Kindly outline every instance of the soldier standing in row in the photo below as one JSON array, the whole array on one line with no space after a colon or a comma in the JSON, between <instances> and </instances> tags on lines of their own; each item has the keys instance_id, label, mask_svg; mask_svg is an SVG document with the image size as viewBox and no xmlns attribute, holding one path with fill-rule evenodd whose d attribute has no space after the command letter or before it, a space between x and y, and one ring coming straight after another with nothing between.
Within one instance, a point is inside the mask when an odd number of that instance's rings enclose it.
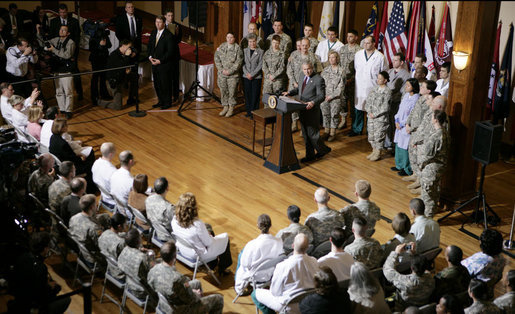
<instances>
[{"instance_id":1,"label":"soldier standing in row","mask_svg":"<svg viewBox=\"0 0 515 314\"><path fill-rule=\"evenodd\" d=\"M242 38L240 42L240 46L242 50L243 50L248 47L248 43L249 35L253 34L257 37L256 42L257 40L257 45L260 49L264 50L265 48L265 44L263 40L259 35L257 24L253 22L252 22L248 24L248 34L247 36Z\"/></svg>"},{"instance_id":2,"label":"soldier standing in row","mask_svg":"<svg viewBox=\"0 0 515 314\"><path fill-rule=\"evenodd\" d=\"M221 97L221 102L224 109L218 114L221 116L231 117L233 115L234 107L237 104L236 97L237 86L239 81L239 75L243 60L243 53L239 45L235 43L235 37L232 32L228 32L226 36L226 42L221 44L216 51L214 56L215 62L218 72L217 82L220 89Z\"/></svg>"},{"instance_id":3,"label":"soldier standing in row","mask_svg":"<svg viewBox=\"0 0 515 314\"><path fill-rule=\"evenodd\" d=\"M334 141L336 129L339 122L339 114L341 110L342 96L344 90L345 82L344 70L340 65L340 57L337 51L331 51L328 58L329 64L323 71L321 75L324 78L326 86L326 93L325 100L320 104L323 118L323 126L325 129L324 137L330 142Z\"/></svg>"},{"instance_id":4,"label":"soldier standing in row","mask_svg":"<svg viewBox=\"0 0 515 314\"><path fill-rule=\"evenodd\" d=\"M316 50L319 43L319 42L316 38L312 36L313 32L313 24L309 23L306 23L303 30L305 39L306 38L309 39L310 45L309 51L313 53L315 53Z\"/></svg>"},{"instance_id":5,"label":"soldier standing in row","mask_svg":"<svg viewBox=\"0 0 515 314\"><path fill-rule=\"evenodd\" d=\"M275 35L277 35L281 37L280 46L280 50L284 53L286 57L289 57L292 47L292 41L290 36L283 32L283 25L281 20L275 20L273 24L274 33L269 35L267 38L265 46L267 50L270 49L270 48L272 44L272 40Z\"/></svg>"},{"instance_id":6,"label":"soldier standing in row","mask_svg":"<svg viewBox=\"0 0 515 314\"><path fill-rule=\"evenodd\" d=\"M344 70L345 80L346 78L344 93L343 102L340 114L341 116L341 121L338 125L337 129L342 129L346 126L347 106L347 102L351 103L350 104L351 119L354 120L354 107L355 83L354 79L355 75L354 62L354 57L357 51L359 51L361 48L357 42L358 34L356 30L352 29L347 32L347 44L343 46L340 50L340 59L341 65Z\"/></svg>"},{"instance_id":7,"label":"soldier standing in row","mask_svg":"<svg viewBox=\"0 0 515 314\"><path fill-rule=\"evenodd\" d=\"M278 35L274 35L272 40L272 44L271 48L264 53L262 67L264 77L263 90L263 94L278 94L282 93L285 89L286 85L286 58L284 52L281 51L279 47L280 47L281 37ZM267 107L266 103L264 107Z\"/></svg>"},{"instance_id":8,"label":"soldier standing in row","mask_svg":"<svg viewBox=\"0 0 515 314\"><path fill-rule=\"evenodd\" d=\"M375 86L366 99L364 110L367 112L367 124L368 140L372 147L373 151L367 158L372 161L378 161L381 157L381 153L383 149L389 122L388 111L389 113L389 103L391 96L391 90L386 85L389 79L389 75L385 70L379 73L377 80L377 86Z\"/></svg>"}]
</instances>

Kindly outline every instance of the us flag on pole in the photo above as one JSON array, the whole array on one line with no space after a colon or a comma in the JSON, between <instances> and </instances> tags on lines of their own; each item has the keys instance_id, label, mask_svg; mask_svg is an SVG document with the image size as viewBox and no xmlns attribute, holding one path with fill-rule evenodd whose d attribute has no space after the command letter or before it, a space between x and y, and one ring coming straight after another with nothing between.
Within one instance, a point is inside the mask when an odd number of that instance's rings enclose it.
<instances>
[{"instance_id":1,"label":"us flag on pole","mask_svg":"<svg viewBox=\"0 0 515 314\"><path fill-rule=\"evenodd\" d=\"M394 55L399 51L405 54L407 43L407 38L405 32L405 22L403 5L401 1L394 1L393 8L390 17L389 23L386 30L384 42L384 54L386 57L389 64L391 65Z\"/></svg>"}]
</instances>

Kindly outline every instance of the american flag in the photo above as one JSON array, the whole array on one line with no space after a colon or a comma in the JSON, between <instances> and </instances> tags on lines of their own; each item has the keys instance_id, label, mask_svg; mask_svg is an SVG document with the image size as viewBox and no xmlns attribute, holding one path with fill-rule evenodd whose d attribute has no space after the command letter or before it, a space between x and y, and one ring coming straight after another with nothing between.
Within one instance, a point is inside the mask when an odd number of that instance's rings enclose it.
<instances>
[{"instance_id":1,"label":"american flag","mask_svg":"<svg viewBox=\"0 0 515 314\"><path fill-rule=\"evenodd\" d=\"M384 43L384 53L386 57L389 64L392 64L393 56L399 51L405 54L407 43L407 38L405 32L405 25L404 12L403 5L401 1L394 1L393 9L391 13L388 26L387 26Z\"/></svg>"}]
</instances>

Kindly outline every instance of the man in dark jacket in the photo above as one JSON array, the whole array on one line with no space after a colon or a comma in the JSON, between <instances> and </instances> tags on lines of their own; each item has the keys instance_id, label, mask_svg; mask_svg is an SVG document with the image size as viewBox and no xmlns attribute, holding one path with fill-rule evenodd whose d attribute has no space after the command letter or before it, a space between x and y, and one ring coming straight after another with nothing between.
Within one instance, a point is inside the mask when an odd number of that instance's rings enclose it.
<instances>
[{"instance_id":1,"label":"man in dark jacket","mask_svg":"<svg viewBox=\"0 0 515 314\"><path fill-rule=\"evenodd\" d=\"M131 68L124 69L120 69L107 72L108 87L112 95L113 99L112 103L103 103L100 105L119 110L122 108L122 102L123 92L122 88L127 79L129 79L131 72ZM126 66L131 64L131 58L135 54L132 50L132 41L125 39L120 42L120 47L111 53L107 61L107 68L114 68ZM129 91L129 98L137 99L137 94L138 92L131 83Z\"/></svg>"},{"instance_id":2,"label":"man in dark jacket","mask_svg":"<svg viewBox=\"0 0 515 314\"><path fill-rule=\"evenodd\" d=\"M112 46L105 28L100 24L95 33L90 39L89 44L90 55L89 58L93 71L102 70L106 69L109 53L108 49ZM107 100L111 100L112 98L109 94L106 87L106 72L101 72L92 74L91 83L91 100L93 105L97 105L97 99L99 98Z\"/></svg>"},{"instance_id":3,"label":"man in dark jacket","mask_svg":"<svg viewBox=\"0 0 515 314\"><path fill-rule=\"evenodd\" d=\"M165 27L165 18L162 16L158 16L155 20L156 29L153 30L150 36L148 47L148 58L152 65L152 71L155 89L158 101L153 107L161 107L161 109L166 109L171 107L170 78L170 74L172 69L173 47L173 38L171 33Z\"/></svg>"},{"instance_id":4,"label":"man in dark jacket","mask_svg":"<svg viewBox=\"0 0 515 314\"><path fill-rule=\"evenodd\" d=\"M165 13L166 23L165 21L166 26L165 28L169 30L172 35L173 42L172 43L173 50L172 63L171 89L172 97L172 102L178 101L179 93L180 61L181 57L180 56L179 42L180 44L182 37L182 31L180 25L174 21L174 14L172 10L168 9Z\"/></svg>"}]
</instances>

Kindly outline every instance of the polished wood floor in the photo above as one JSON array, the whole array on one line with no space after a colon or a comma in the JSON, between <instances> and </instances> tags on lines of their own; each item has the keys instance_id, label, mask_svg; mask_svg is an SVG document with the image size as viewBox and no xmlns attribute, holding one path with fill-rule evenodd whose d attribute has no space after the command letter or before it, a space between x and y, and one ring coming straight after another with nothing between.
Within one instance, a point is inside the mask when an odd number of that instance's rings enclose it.
<instances>
[{"instance_id":1,"label":"polished wood floor","mask_svg":"<svg viewBox=\"0 0 515 314\"><path fill-rule=\"evenodd\" d=\"M373 188L371 199L380 206L382 215L390 219L398 212L408 213L407 204L412 197L404 182L389 168L395 164L392 156L376 162L370 162L364 157L370 152L370 148L365 136L347 137L348 128L339 133L338 140L329 144L333 151L322 160L306 165L296 172L279 175L263 167L263 159L249 151L252 147L252 122L241 112L230 118L218 118L219 106L215 101L192 103L181 117L174 111L149 110L147 116L142 118L132 118L126 114L134 108L117 111L88 106L88 93L85 93L86 99L70 121L70 131L74 137L95 148L95 154L99 157L99 145L108 141L115 143L118 152L128 149L134 153L136 164L132 170L133 174L146 173L151 183L159 176L166 176L170 183L170 191L166 198L174 204L182 192L193 192L197 197L200 219L212 224L216 233L229 232L233 262L230 269L234 275L238 253L247 242L257 236L256 220L260 214L266 213L271 216L273 224L271 230L273 234L287 225L286 208L293 203L302 209L302 221L317 208L312 195L316 188L314 182L335 192L331 195L330 206L339 210L349 203L343 198L354 200L354 182L359 179L369 180ZM503 219L497 228L508 239L515 197L515 166L500 161L488 167L485 188L488 202ZM197 275L201 280L206 294L223 293L225 302L224 313L251 313L255 311L250 297L241 297L236 305L232 303L235 293L233 289L233 275L222 278L222 286L216 286L206 273L201 272ZM441 247L451 244L460 245L466 257L480 250L478 241L458 230L464 220L457 214L442 224ZM59 263L59 258L54 257L47 259L52 276L63 286L63 292L71 291L72 274ZM142 82L140 90L141 108L148 110L156 101L151 82ZM377 223L375 238L384 243L394 235L389 223L382 219ZM99 303L98 298L93 298L93 309L94 313L115 313L119 308L111 302ZM82 297L75 296L69 309L70 313L82 313ZM302 138L298 132L293 136L299 159L304 155ZM477 236L483 231L480 225L466 223L464 228ZM93 285L94 294L100 298L102 282L99 278ZM130 313L137 313L142 310L129 300L127 304ZM178 263L177 269L187 275L192 275L192 270ZM121 299L121 293L108 284L109 294ZM437 260L437 271L444 267L444 258L441 254ZM514 260L505 255L509 262L505 271L514 267ZM84 90L89 92L88 78L83 78ZM504 290L499 283L496 293L501 294ZM261 136L263 129L257 128L257 137Z\"/></svg>"}]
</instances>

